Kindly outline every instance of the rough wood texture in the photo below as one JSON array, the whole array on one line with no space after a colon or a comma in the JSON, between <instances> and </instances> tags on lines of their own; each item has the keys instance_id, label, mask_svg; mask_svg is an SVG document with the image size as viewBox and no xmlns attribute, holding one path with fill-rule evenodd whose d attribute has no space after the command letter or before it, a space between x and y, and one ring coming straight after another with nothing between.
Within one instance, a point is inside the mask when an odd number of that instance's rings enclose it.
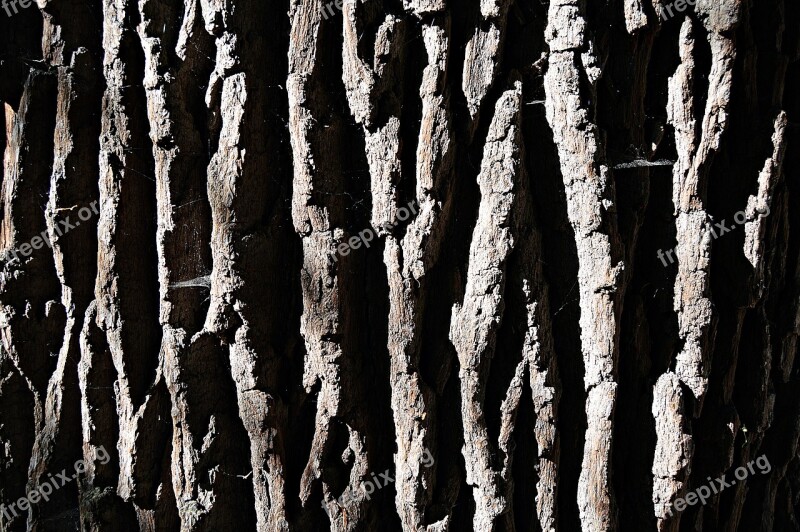
<instances>
[{"instance_id":1,"label":"rough wood texture","mask_svg":"<svg viewBox=\"0 0 800 532\"><path fill-rule=\"evenodd\" d=\"M0 144L3 154L0 206L0 531L424 531L800 530L800 180L800 6L789 0L548 0L40 0L0 2ZM680 500L762 457L771 466L679 510ZM40 486L65 478L44 498Z\"/></svg>"},{"instance_id":2,"label":"rough wood texture","mask_svg":"<svg viewBox=\"0 0 800 532\"><path fill-rule=\"evenodd\" d=\"M558 151L567 201L568 216L575 233L578 256L578 280L581 310L580 324L585 373L587 427L578 499L582 525L586 530L608 530L616 527L613 493L611 487L611 463L613 420L617 391L618 328L624 266L616 219L615 193L611 173L605 161L604 149L597 126L592 120L592 110L583 99L581 83L589 82L591 94L601 74L581 2L557 0L550 3L546 36L550 51L545 79L546 111Z\"/></svg>"}]
</instances>

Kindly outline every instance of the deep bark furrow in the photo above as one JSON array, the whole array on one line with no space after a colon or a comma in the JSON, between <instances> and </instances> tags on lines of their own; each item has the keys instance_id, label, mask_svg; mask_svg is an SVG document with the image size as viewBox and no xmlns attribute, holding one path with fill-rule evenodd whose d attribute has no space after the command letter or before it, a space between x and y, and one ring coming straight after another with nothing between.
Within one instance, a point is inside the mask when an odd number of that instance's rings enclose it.
<instances>
[{"instance_id":1,"label":"deep bark furrow","mask_svg":"<svg viewBox=\"0 0 800 532\"><path fill-rule=\"evenodd\" d=\"M748 463L758 458L765 434L774 415L774 407L769 384L773 363L772 356L773 349L766 312L759 304L764 294L764 288L767 284L764 267L768 247L767 217L772 213L775 190L782 180L782 168L786 145L786 116L782 111L775 120L773 133L771 137L773 149L770 157L766 160L757 180L758 188L757 194L749 196L745 210L746 220L744 227L744 255L753 268L749 290L749 306L751 310L740 312L737 327L745 335L748 348L735 355L731 371L736 374L734 384L728 386L722 396L724 406L738 411L745 435L744 443L738 451L734 447L736 440L732 438L726 451L733 459L727 468L747 467ZM730 516L726 520L726 526L733 528L739 526L749 485L745 482L739 482L733 499ZM746 392L747 400L743 402L740 398Z\"/></svg>"}]
</instances>

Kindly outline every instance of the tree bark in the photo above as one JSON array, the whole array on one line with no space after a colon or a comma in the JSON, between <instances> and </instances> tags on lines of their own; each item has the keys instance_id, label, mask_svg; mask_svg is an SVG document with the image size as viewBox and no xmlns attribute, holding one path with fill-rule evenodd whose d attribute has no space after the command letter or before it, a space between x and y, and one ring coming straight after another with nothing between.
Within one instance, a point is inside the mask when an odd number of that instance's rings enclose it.
<instances>
[{"instance_id":1,"label":"tree bark","mask_svg":"<svg viewBox=\"0 0 800 532\"><path fill-rule=\"evenodd\" d=\"M800 530L800 128L800 6L791 0L468 0L458 4L442 0L16 0L0 3L0 146L3 150L0 234L0 531L402 530L425 531Z\"/></svg>"}]
</instances>

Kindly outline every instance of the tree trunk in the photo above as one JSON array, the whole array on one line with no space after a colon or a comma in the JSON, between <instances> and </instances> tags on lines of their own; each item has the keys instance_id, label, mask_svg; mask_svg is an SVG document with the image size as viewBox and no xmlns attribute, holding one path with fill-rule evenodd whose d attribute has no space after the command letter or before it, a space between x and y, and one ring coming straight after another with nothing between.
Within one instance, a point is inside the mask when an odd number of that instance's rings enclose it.
<instances>
[{"instance_id":1,"label":"tree trunk","mask_svg":"<svg viewBox=\"0 0 800 532\"><path fill-rule=\"evenodd\" d=\"M800 207L800 3L790 0L376 0L0 0L0 145L5 149L0 198L0 531L201 531L378 530L427 531L800 530Z\"/></svg>"}]
</instances>

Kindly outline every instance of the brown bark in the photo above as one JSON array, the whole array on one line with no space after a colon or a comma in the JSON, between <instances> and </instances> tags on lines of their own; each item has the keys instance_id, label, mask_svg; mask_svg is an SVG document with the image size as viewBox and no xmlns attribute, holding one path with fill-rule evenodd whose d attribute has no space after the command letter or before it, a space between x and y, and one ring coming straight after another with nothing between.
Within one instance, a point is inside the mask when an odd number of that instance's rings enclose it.
<instances>
[{"instance_id":1,"label":"brown bark","mask_svg":"<svg viewBox=\"0 0 800 532\"><path fill-rule=\"evenodd\" d=\"M420 530L425 531L800 530L800 380L796 354L800 332L800 128L800 8L788 0L607 0L471 0L458 4L441 0L43 0L0 6L0 144L3 148L0 248L0 531ZM724 475L737 483L685 508L680 504ZM771 470L733 477L764 456Z\"/></svg>"}]
</instances>

